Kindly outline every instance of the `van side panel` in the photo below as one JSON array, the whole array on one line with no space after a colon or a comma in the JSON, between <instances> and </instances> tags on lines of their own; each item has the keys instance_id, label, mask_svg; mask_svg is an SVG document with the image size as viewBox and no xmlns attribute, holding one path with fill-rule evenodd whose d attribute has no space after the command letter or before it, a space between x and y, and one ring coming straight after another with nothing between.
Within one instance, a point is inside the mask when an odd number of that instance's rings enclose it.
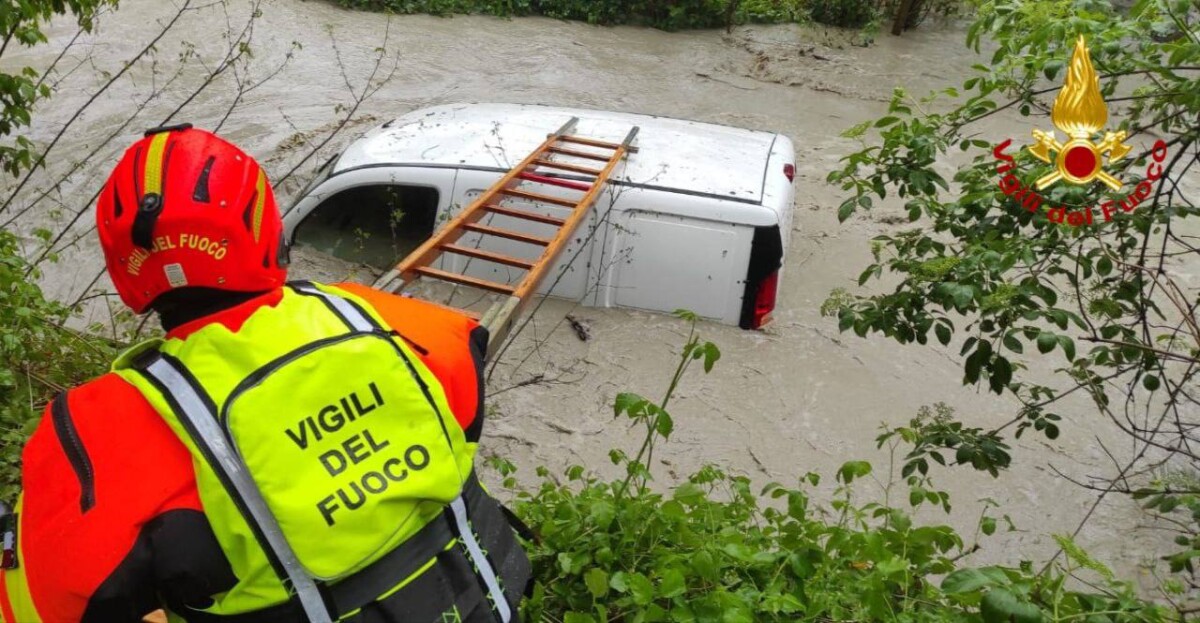
<instances>
[{"instance_id":1,"label":"van side panel","mask_svg":"<svg viewBox=\"0 0 1200 623\"><path fill-rule=\"evenodd\" d=\"M740 314L753 228L723 222L686 218L646 211L636 210L626 213L610 253L617 259L612 301L615 306L665 312L686 308L703 317L729 324L736 324Z\"/></svg>"}]
</instances>

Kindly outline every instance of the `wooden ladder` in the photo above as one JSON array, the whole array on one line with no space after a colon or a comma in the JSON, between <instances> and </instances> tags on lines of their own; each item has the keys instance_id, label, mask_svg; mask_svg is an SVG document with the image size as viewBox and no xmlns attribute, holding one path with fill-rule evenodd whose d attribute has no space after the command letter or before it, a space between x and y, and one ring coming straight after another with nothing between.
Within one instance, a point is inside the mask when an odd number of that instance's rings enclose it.
<instances>
[{"instance_id":1,"label":"wooden ladder","mask_svg":"<svg viewBox=\"0 0 1200 623\"><path fill-rule=\"evenodd\" d=\"M467 310L456 310L478 319L490 331L488 358L492 356L508 335L515 319L534 293L597 199L604 184L625 156L638 150L633 144L640 128L633 127L620 144L571 135L580 119L573 117L438 232L375 282L374 287L387 291L399 292L420 276L507 295L505 299L494 304L481 316ZM517 283L501 283L437 269L432 267L446 252L513 267L526 272ZM558 227L552 237L537 236L480 223L481 219L491 213ZM486 241L492 238L502 238L544 248L536 259L528 260L486 250ZM570 212L564 219L503 205L510 199L569 208ZM558 186L582 193L578 198L566 199L531 191L521 187L530 184ZM467 233L481 234L480 244L475 248L455 244ZM547 175L554 170L587 177L591 180L580 181ZM562 156L602 163L598 168L561 161Z\"/></svg>"}]
</instances>

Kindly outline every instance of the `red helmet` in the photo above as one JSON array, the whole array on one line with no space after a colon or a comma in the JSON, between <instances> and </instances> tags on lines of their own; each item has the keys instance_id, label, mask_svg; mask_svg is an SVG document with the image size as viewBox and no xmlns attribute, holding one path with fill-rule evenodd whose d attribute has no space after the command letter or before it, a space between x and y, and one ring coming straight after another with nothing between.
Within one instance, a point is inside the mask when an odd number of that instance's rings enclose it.
<instances>
[{"instance_id":1,"label":"red helmet","mask_svg":"<svg viewBox=\"0 0 1200 623\"><path fill-rule=\"evenodd\" d=\"M270 184L258 163L238 148L211 133L185 124L150 130L124 154L100 194L97 209L97 227L109 274L122 300L137 313L143 313L158 296L175 288L200 287L249 292L271 290L285 283L288 258L280 216Z\"/></svg>"}]
</instances>

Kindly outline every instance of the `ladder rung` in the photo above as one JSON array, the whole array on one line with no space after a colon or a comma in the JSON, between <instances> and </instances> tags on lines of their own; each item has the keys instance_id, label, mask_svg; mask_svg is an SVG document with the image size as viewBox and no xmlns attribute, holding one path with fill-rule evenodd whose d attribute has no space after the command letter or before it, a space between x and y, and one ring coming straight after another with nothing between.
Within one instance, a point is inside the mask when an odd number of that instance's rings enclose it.
<instances>
[{"instance_id":1,"label":"ladder rung","mask_svg":"<svg viewBox=\"0 0 1200 623\"><path fill-rule=\"evenodd\" d=\"M561 170L568 171L595 176L599 175L602 171L601 170L567 163L561 163L544 160L535 160L533 164L539 166L554 168Z\"/></svg>"},{"instance_id":2,"label":"ladder rung","mask_svg":"<svg viewBox=\"0 0 1200 623\"><path fill-rule=\"evenodd\" d=\"M422 266L412 269L418 274L436 279L478 288L504 294L511 294L515 292L515 287L504 284L471 277L465 275L447 272L437 269Z\"/></svg>"},{"instance_id":3,"label":"ladder rung","mask_svg":"<svg viewBox=\"0 0 1200 623\"><path fill-rule=\"evenodd\" d=\"M521 179L528 181L537 183L557 186L586 192L591 190L591 185L583 182L547 176L534 173L522 172L517 176Z\"/></svg>"},{"instance_id":4,"label":"ladder rung","mask_svg":"<svg viewBox=\"0 0 1200 623\"><path fill-rule=\"evenodd\" d=\"M443 244L439 246L444 251L475 258L521 268L528 270L535 266L536 262L487 251L480 249L468 247L464 247L453 244Z\"/></svg>"},{"instance_id":5,"label":"ladder rung","mask_svg":"<svg viewBox=\"0 0 1200 623\"><path fill-rule=\"evenodd\" d=\"M560 218L496 205L489 204L482 207L487 211L495 213L537 222L558 226L564 224L565 220Z\"/></svg>"},{"instance_id":6,"label":"ladder rung","mask_svg":"<svg viewBox=\"0 0 1200 623\"><path fill-rule=\"evenodd\" d=\"M558 137L561 141L614 150L622 146L620 144L581 137L568 135Z\"/></svg>"},{"instance_id":7,"label":"ladder rung","mask_svg":"<svg viewBox=\"0 0 1200 623\"><path fill-rule=\"evenodd\" d=\"M579 202L570 200L517 189L503 189L499 192L503 194L533 201L549 203L572 208L577 206Z\"/></svg>"},{"instance_id":8,"label":"ladder rung","mask_svg":"<svg viewBox=\"0 0 1200 623\"><path fill-rule=\"evenodd\" d=\"M611 156L602 155L598 154L558 147L549 147L546 151L558 154L606 162L610 160Z\"/></svg>"},{"instance_id":9,"label":"ladder rung","mask_svg":"<svg viewBox=\"0 0 1200 623\"><path fill-rule=\"evenodd\" d=\"M465 230L483 234L496 236L535 245L546 246L550 244L551 239L544 238L525 234L520 232L473 223L466 223L461 226Z\"/></svg>"}]
</instances>

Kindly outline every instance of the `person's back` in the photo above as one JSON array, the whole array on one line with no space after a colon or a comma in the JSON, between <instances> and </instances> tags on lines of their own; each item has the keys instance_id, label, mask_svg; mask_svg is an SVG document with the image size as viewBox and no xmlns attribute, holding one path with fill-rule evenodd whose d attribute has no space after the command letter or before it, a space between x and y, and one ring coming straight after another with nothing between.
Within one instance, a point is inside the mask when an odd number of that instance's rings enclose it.
<instances>
[{"instance_id":1,"label":"person's back","mask_svg":"<svg viewBox=\"0 0 1200 623\"><path fill-rule=\"evenodd\" d=\"M529 576L529 564L501 507L484 492L473 474L473 459L482 424L482 359L487 333L470 319L435 306L353 285L285 284L286 250L270 188L254 160L209 134L186 127L153 133L129 150L102 194L96 219L117 292L136 311L157 310L168 336L134 347L118 359L112 373L56 398L26 448L15 565L0 576L0 614L4 621L135 621L161 607L189 621L442 621L444 616L473 621L512 621Z\"/></svg>"}]
</instances>

